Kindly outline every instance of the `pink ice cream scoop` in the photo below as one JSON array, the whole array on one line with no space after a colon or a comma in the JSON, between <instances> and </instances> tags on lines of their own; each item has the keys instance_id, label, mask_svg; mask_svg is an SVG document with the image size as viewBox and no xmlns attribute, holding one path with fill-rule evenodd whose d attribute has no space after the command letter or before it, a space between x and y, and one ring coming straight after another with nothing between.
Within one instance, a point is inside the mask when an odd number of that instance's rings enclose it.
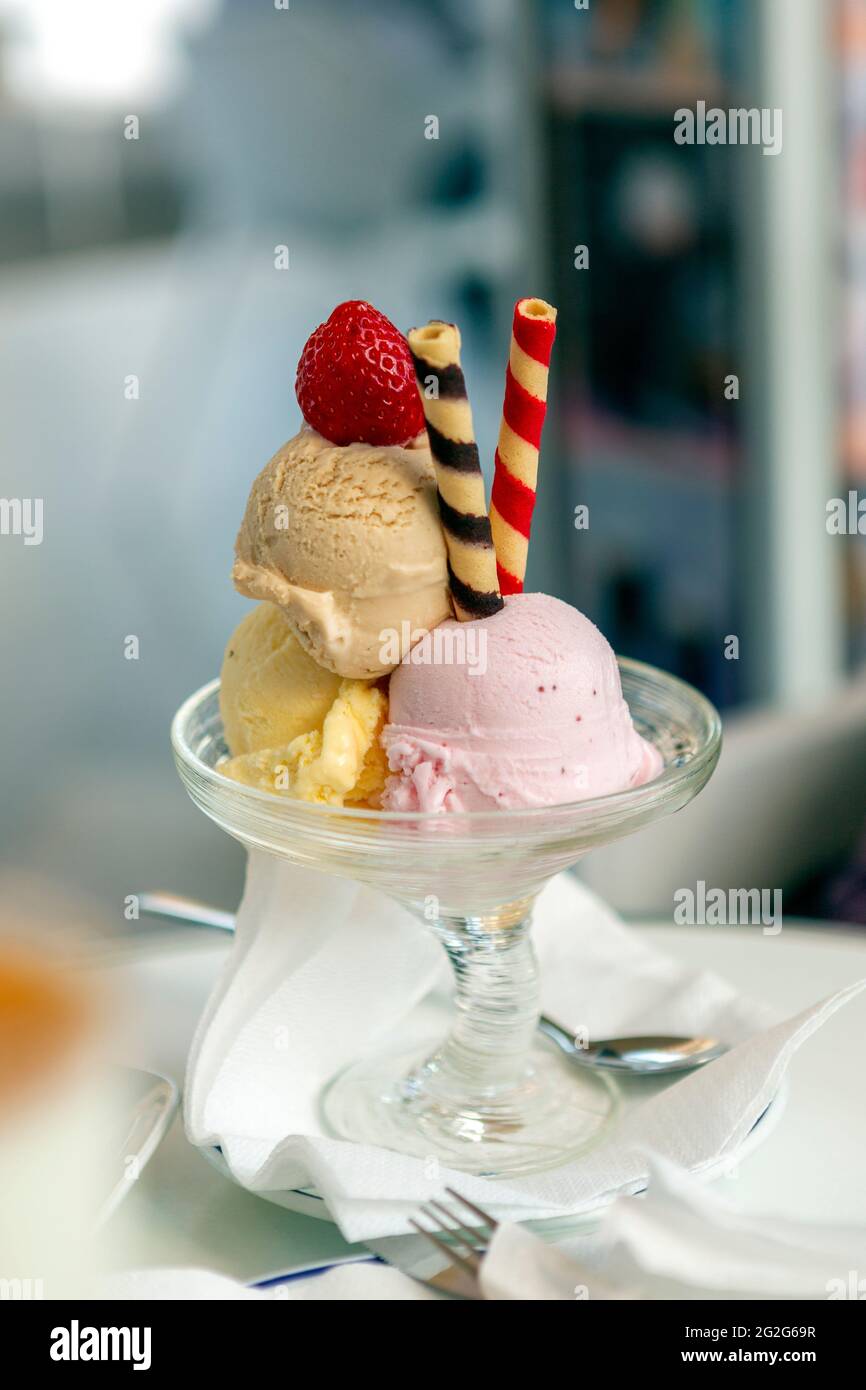
<instances>
[{"instance_id":1,"label":"pink ice cream scoop","mask_svg":"<svg viewBox=\"0 0 866 1390\"><path fill-rule=\"evenodd\" d=\"M490 618L464 623L447 621L425 636L390 676L390 721L381 734L391 772L383 797L384 809L403 811L454 811L545 806L585 799L639 785L654 778L662 768L661 753L638 735L623 696L614 652L602 634L584 615L564 602L540 593L507 597L504 609Z\"/></svg>"}]
</instances>

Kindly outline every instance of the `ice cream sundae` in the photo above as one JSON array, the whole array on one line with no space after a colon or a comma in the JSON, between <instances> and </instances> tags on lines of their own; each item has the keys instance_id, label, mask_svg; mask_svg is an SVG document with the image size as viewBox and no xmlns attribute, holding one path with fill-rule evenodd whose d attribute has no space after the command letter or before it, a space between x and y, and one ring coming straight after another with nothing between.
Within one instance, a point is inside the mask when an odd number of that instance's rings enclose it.
<instances>
[{"instance_id":1,"label":"ice cream sundae","mask_svg":"<svg viewBox=\"0 0 866 1390\"><path fill-rule=\"evenodd\" d=\"M223 663L220 702L228 754L220 771L247 785L309 801L408 812L452 812L556 805L614 792L649 781L660 770L661 757L636 731L622 693L616 659L606 639L585 616L556 598L523 592L556 311L540 299L522 299L515 310L490 512L488 508L455 325L435 320L404 337L384 315L362 300L342 303L306 342L295 383L304 424L255 478L238 536L232 580L241 593L259 601L229 640Z\"/></svg>"}]
</instances>

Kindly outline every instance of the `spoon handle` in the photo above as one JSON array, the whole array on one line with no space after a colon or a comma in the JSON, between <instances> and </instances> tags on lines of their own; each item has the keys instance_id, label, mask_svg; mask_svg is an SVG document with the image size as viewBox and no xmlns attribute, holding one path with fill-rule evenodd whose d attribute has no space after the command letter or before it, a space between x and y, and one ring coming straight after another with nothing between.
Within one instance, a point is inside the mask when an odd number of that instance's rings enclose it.
<instances>
[{"instance_id":1,"label":"spoon handle","mask_svg":"<svg viewBox=\"0 0 866 1390\"><path fill-rule=\"evenodd\" d=\"M185 923L192 926L212 928L233 933L235 926L235 918L234 914L200 902L194 899L161 890L146 891L138 895L139 912L145 916L158 918Z\"/></svg>"},{"instance_id":2,"label":"spoon handle","mask_svg":"<svg viewBox=\"0 0 866 1390\"><path fill-rule=\"evenodd\" d=\"M537 1028L548 1037L564 1052L570 1056L574 1056L578 1051L571 1033L565 1028L543 1013L539 1018Z\"/></svg>"}]
</instances>

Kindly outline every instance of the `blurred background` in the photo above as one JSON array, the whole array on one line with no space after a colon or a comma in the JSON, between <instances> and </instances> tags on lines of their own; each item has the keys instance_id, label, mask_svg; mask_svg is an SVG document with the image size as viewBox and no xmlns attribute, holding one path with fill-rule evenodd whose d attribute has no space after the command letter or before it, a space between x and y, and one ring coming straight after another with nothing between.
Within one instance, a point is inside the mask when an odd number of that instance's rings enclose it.
<instances>
[{"instance_id":1,"label":"blurred background","mask_svg":"<svg viewBox=\"0 0 866 1390\"><path fill-rule=\"evenodd\" d=\"M304 339L342 298L369 298L403 329L433 316L459 320L482 458L493 463L513 300L534 292L559 305L559 328L528 582L586 610L620 651L672 669L702 688L728 716L728 745L713 786L687 815L596 857L586 875L625 911L671 913L670 885L691 880L786 888L786 906L866 921L866 875L857 860L866 796L866 534L829 534L828 500L866 497L866 0L551 0L209 0L0 0L0 406L4 497L44 499L43 544L0 535L3 898L8 905L37 892L54 914L75 894L108 923L122 924L124 896L159 885L230 905L240 896L242 851L189 806L172 769L167 728L179 701L218 671L226 638L248 605L229 584L233 541L252 477L298 424L293 371ZM673 111L701 100L710 106L782 108L783 152L673 142Z\"/></svg>"}]
</instances>

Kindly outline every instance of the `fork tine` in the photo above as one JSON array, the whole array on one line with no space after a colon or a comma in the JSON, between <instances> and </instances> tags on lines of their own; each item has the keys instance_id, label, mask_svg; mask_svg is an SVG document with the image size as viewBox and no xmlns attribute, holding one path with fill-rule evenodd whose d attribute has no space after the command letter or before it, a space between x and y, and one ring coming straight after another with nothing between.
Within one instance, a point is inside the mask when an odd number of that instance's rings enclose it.
<instances>
[{"instance_id":1,"label":"fork tine","mask_svg":"<svg viewBox=\"0 0 866 1390\"><path fill-rule=\"evenodd\" d=\"M454 1213L442 1203L431 1199L430 1206L438 1211L454 1225L447 1226L448 1233L455 1237L459 1234L466 1238L461 1243L468 1246L474 1253L480 1255L484 1253L483 1242L480 1250L477 1243L481 1238L479 1234L480 1228L477 1227L473 1230L464 1225ZM444 1221L439 1225L445 1225Z\"/></svg>"},{"instance_id":2,"label":"fork tine","mask_svg":"<svg viewBox=\"0 0 866 1390\"><path fill-rule=\"evenodd\" d=\"M460 1239L457 1228L450 1224L454 1219L452 1213L446 1208L440 1207L449 1219L449 1224L442 1220L431 1207L438 1204L432 1203L427 1206L422 1206L421 1213L431 1223L440 1236L450 1237L456 1247L463 1247L469 1259L484 1253L477 1250L473 1242Z\"/></svg>"},{"instance_id":3,"label":"fork tine","mask_svg":"<svg viewBox=\"0 0 866 1390\"><path fill-rule=\"evenodd\" d=\"M472 1276L476 1275L480 1262L476 1255L471 1261L458 1253L454 1248L439 1238L437 1234L425 1228L412 1218L409 1224L447 1257L450 1263L458 1265Z\"/></svg>"},{"instance_id":4,"label":"fork tine","mask_svg":"<svg viewBox=\"0 0 866 1390\"><path fill-rule=\"evenodd\" d=\"M446 1187L446 1192L483 1221L487 1225L493 1230L497 1230L499 1222L475 1204L451 1187Z\"/></svg>"}]
</instances>

